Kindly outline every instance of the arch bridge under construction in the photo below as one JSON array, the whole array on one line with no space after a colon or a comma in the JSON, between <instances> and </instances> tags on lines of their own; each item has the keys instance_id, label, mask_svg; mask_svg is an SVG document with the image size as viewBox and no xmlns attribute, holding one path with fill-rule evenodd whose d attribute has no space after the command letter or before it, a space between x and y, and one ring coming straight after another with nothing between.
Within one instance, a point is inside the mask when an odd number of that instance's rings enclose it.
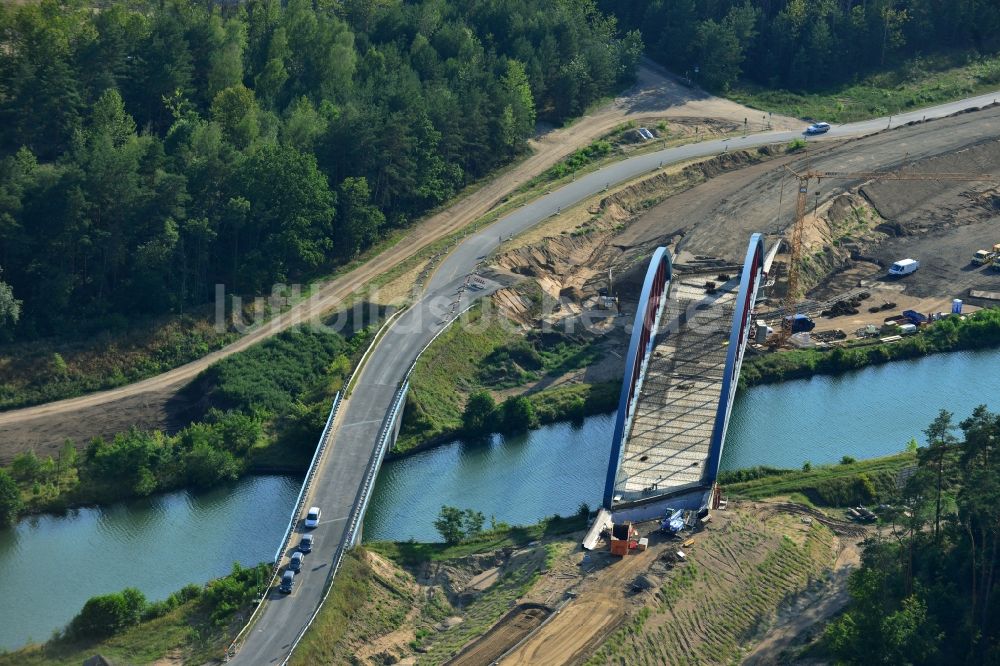
<instances>
[{"instance_id":1,"label":"arch bridge under construction","mask_svg":"<svg viewBox=\"0 0 1000 666\"><path fill-rule=\"evenodd\" d=\"M750 333L757 295L766 275L765 266L774 255L766 256L762 235L754 234L750 239L741 275L709 289L704 275L675 275L669 252L663 246L653 253L643 285L627 356L603 498L603 508L587 541L594 540L606 521L646 520L662 516L666 508L704 509L711 506L739 372Z\"/></svg>"}]
</instances>

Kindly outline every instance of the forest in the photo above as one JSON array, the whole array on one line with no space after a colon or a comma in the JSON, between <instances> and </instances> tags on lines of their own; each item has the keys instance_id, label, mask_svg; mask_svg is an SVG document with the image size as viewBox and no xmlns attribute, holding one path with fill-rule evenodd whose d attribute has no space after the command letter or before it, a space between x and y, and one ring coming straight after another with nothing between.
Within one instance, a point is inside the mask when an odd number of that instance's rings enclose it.
<instances>
[{"instance_id":1,"label":"forest","mask_svg":"<svg viewBox=\"0 0 1000 666\"><path fill-rule=\"evenodd\" d=\"M256 0L221 5L210 0L178 0L95 3L84 0L43 0L38 3L0 5L0 311L0 338L28 339L72 330L84 324L112 327L126 317L178 312L211 301L216 282L237 294L261 293L277 282L303 281L322 276L523 152L538 120L560 123L631 79L643 45L637 32L625 33L590 0L539 3L528 0L424 0L417 2L354 0Z\"/></svg>"},{"instance_id":2,"label":"forest","mask_svg":"<svg viewBox=\"0 0 1000 666\"><path fill-rule=\"evenodd\" d=\"M1000 416L980 406L966 419L955 425L952 414L942 410L926 431L927 445L918 450L918 465L891 506L883 507L882 519L890 528L866 542L861 566L849 579L851 601L847 611L827 627L823 643L838 659L851 664L1000 664L1000 563L998 559L1000 543Z\"/></svg>"},{"instance_id":3,"label":"forest","mask_svg":"<svg viewBox=\"0 0 1000 666\"><path fill-rule=\"evenodd\" d=\"M599 7L616 15L623 26L640 30L649 54L676 73L688 75L694 83L713 90L725 90L741 79L767 87L804 91L825 89L854 80L871 71L900 65L911 58L910 66L919 67L919 57L942 52L994 53L1000 49L1000 5L994 0L731 0L638 0L631 2L600 0Z\"/></svg>"}]
</instances>

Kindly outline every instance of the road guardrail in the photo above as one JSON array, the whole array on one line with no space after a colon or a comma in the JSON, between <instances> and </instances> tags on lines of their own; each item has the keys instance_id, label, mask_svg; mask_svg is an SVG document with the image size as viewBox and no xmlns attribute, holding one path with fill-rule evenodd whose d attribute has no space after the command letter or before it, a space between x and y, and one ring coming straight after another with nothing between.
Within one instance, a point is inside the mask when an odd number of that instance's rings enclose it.
<instances>
[{"instance_id":1,"label":"road guardrail","mask_svg":"<svg viewBox=\"0 0 1000 666\"><path fill-rule=\"evenodd\" d=\"M226 661L236 654L238 644L245 636L249 629L256 620L265 603L267 596L267 592L275 583L279 570L283 552L287 547L288 543L302 507L306 493L315 475L318 462L326 448L330 432L341 403L341 392L337 392L333 400L330 412L319 441L309 466L301 488L292 511L288 525L274 557L271 575L258 603L247 622L228 647L225 657Z\"/></svg>"}]
</instances>

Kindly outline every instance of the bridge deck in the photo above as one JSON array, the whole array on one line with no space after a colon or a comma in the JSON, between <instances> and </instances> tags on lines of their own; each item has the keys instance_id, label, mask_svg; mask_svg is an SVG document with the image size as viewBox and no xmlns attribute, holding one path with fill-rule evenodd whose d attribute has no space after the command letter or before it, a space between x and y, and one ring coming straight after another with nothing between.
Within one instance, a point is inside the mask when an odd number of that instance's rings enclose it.
<instances>
[{"instance_id":1,"label":"bridge deck","mask_svg":"<svg viewBox=\"0 0 1000 666\"><path fill-rule=\"evenodd\" d=\"M677 278L672 285L639 395L631 428L625 445L614 491L628 501L697 485L701 480L708 453L722 387L727 348L733 316L736 282L727 283L714 295L706 295L703 282L690 277L687 282Z\"/></svg>"}]
</instances>

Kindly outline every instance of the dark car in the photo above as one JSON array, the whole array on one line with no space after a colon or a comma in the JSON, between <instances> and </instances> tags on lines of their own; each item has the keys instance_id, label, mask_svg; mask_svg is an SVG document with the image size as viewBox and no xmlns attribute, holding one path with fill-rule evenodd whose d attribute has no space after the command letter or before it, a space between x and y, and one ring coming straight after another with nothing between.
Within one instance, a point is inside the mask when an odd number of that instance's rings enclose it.
<instances>
[{"instance_id":1,"label":"dark car","mask_svg":"<svg viewBox=\"0 0 1000 666\"><path fill-rule=\"evenodd\" d=\"M283 574L279 588L279 592L287 594L291 593L294 585L295 572L287 569Z\"/></svg>"},{"instance_id":2,"label":"dark car","mask_svg":"<svg viewBox=\"0 0 1000 666\"><path fill-rule=\"evenodd\" d=\"M805 332L811 331L815 328L816 324L806 315L800 313L786 317L786 321L790 321L790 328L792 333Z\"/></svg>"},{"instance_id":3,"label":"dark car","mask_svg":"<svg viewBox=\"0 0 1000 666\"><path fill-rule=\"evenodd\" d=\"M299 572L301 570L304 556L303 552L294 552L291 557L288 566L288 570L295 572Z\"/></svg>"},{"instance_id":4,"label":"dark car","mask_svg":"<svg viewBox=\"0 0 1000 666\"><path fill-rule=\"evenodd\" d=\"M302 553L309 553L313 550L314 534L306 534L302 536L298 546L298 550Z\"/></svg>"}]
</instances>

